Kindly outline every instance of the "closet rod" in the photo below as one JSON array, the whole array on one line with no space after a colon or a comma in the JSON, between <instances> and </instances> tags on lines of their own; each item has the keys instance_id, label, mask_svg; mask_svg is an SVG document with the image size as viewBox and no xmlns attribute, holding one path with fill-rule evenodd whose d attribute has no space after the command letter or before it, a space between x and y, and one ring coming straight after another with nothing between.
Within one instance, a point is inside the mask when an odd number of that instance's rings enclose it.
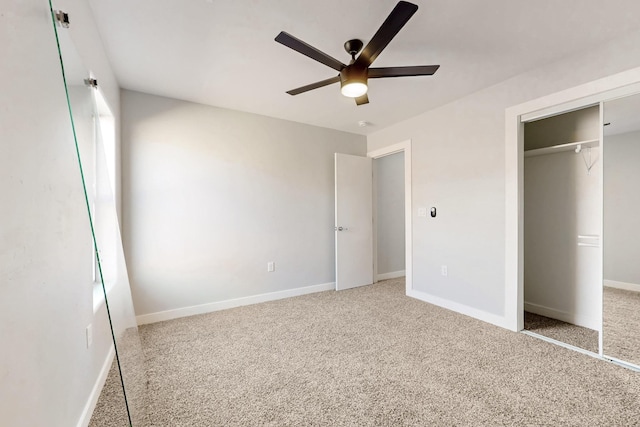
<instances>
[{"instance_id":1,"label":"closet rod","mask_svg":"<svg viewBox=\"0 0 640 427\"><path fill-rule=\"evenodd\" d=\"M579 145L585 148L595 147L599 146L599 139L591 139L587 140L563 144L547 147L537 149L533 149L524 151L524 157L529 157L550 154L558 152L575 150L575 148Z\"/></svg>"}]
</instances>

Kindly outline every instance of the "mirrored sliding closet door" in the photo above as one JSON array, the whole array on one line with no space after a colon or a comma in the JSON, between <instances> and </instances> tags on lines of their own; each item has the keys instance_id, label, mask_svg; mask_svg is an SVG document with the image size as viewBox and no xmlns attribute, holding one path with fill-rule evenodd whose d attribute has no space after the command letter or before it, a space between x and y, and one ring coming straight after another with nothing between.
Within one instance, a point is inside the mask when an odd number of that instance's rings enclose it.
<instances>
[{"instance_id":1,"label":"mirrored sliding closet door","mask_svg":"<svg viewBox=\"0 0 640 427\"><path fill-rule=\"evenodd\" d=\"M604 177L603 181L604 195L603 227L604 231L604 256L603 351L605 357L640 367L640 94L604 102L604 130L603 157Z\"/></svg>"}]
</instances>

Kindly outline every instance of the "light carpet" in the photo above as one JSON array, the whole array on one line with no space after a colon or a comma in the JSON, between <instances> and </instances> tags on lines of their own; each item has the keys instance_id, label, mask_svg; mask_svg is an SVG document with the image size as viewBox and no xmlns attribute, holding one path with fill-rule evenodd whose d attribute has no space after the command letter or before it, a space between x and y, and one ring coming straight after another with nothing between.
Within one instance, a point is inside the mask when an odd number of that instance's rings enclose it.
<instances>
[{"instance_id":1,"label":"light carpet","mask_svg":"<svg viewBox=\"0 0 640 427\"><path fill-rule=\"evenodd\" d=\"M599 336L598 331L568 323L555 319L528 312L524 312L524 329L564 343L596 353L599 353Z\"/></svg>"},{"instance_id":2,"label":"light carpet","mask_svg":"<svg viewBox=\"0 0 640 427\"><path fill-rule=\"evenodd\" d=\"M636 292L607 287L604 288L603 329L603 350L605 355L611 356L634 364L640 366L640 292Z\"/></svg>"},{"instance_id":3,"label":"light carpet","mask_svg":"<svg viewBox=\"0 0 640 427\"><path fill-rule=\"evenodd\" d=\"M632 371L519 333L513 332L404 296L404 280L393 280L341 292L330 291L153 324L140 327L149 383L147 426L497 426L625 426L640 425L640 375ZM98 411L110 412L109 403L101 399Z\"/></svg>"}]
</instances>

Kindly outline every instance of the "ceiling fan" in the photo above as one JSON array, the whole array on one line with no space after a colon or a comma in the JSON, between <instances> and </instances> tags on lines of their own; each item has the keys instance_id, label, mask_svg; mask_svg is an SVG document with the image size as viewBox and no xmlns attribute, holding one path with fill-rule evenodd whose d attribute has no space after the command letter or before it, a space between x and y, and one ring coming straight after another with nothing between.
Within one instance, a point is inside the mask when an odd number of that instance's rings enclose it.
<instances>
[{"instance_id":1,"label":"ceiling fan","mask_svg":"<svg viewBox=\"0 0 640 427\"><path fill-rule=\"evenodd\" d=\"M340 82L342 95L355 99L357 106L369 103L367 92L368 88L367 83L368 78L382 78L433 75L440 66L438 65L389 67L377 68L370 68L371 64L408 21L418 9L417 5L400 0L364 49L362 40L356 39L348 40L344 45L345 50L352 56L349 66L345 64L282 30L274 40L339 72L337 76L287 91L291 95L296 95L331 84ZM360 54L356 59L356 55L362 50Z\"/></svg>"}]
</instances>

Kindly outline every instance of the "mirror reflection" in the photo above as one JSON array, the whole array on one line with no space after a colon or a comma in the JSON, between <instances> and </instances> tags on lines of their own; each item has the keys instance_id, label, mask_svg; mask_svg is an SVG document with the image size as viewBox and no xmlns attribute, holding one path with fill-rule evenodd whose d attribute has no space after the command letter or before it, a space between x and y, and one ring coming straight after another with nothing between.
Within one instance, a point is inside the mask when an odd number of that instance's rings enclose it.
<instances>
[{"instance_id":1,"label":"mirror reflection","mask_svg":"<svg viewBox=\"0 0 640 427\"><path fill-rule=\"evenodd\" d=\"M604 222L604 256L603 353L610 358L640 366L640 199L639 195L640 175L640 94L610 101L604 103Z\"/></svg>"}]
</instances>

